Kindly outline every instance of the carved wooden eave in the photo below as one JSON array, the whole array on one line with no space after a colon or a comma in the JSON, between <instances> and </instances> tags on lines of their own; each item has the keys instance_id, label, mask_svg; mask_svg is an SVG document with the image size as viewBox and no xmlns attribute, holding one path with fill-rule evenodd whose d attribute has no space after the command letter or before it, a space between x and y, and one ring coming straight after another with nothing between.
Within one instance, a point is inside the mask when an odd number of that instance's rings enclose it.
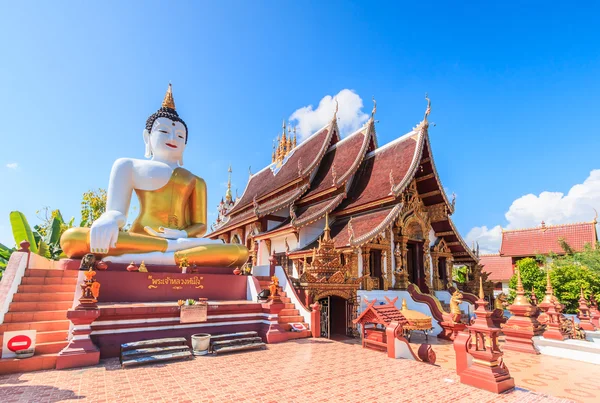
<instances>
[{"instance_id":1,"label":"carved wooden eave","mask_svg":"<svg viewBox=\"0 0 600 403\"><path fill-rule=\"evenodd\" d=\"M425 128L425 147L427 147L428 152L429 156L429 160L437 185L441 192L441 194L448 209L448 214L451 215L453 214L455 209L455 205L449 202L445 193L443 185L436 168L432 153L430 140L427 128ZM425 163L423 160L421 163Z\"/></svg>"},{"instance_id":2,"label":"carved wooden eave","mask_svg":"<svg viewBox=\"0 0 600 403\"><path fill-rule=\"evenodd\" d=\"M361 236L357 237L352 236L350 242L351 247L358 248L367 243L391 227L394 222L402 210L403 203L399 203L393 207L387 217L380 223L370 231L365 234Z\"/></svg>"},{"instance_id":3,"label":"carved wooden eave","mask_svg":"<svg viewBox=\"0 0 600 403\"><path fill-rule=\"evenodd\" d=\"M459 233L456 228L452 220L448 216L448 221L452 229L455 233L455 235L458 240L458 241L465 251L465 255L468 256L472 259L474 263L478 263L479 259L473 252L466 244L464 240ZM456 256L460 256L458 255L462 252L454 252L453 255Z\"/></svg>"},{"instance_id":4,"label":"carved wooden eave","mask_svg":"<svg viewBox=\"0 0 600 403\"><path fill-rule=\"evenodd\" d=\"M314 212L310 213L309 214L298 219L296 215L296 209L294 209L294 213L292 217L291 224L297 229L304 227L313 223L323 218L327 214L331 213L343 200L345 197L345 193L341 193L336 196L323 202L323 206ZM295 207L295 204L289 207L291 209Z\"/></svg>"}]
</instances>

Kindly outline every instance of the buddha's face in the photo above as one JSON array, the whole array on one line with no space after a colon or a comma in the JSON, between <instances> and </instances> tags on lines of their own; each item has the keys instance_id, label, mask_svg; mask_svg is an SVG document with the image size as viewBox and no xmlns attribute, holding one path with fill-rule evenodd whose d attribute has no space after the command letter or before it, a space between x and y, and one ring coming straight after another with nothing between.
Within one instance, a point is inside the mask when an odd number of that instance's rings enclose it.
<instances>
[{"instance_id":1,"label":"buddha's face","mask_svg":"<svg viewBox=\"0 0 600 403\"><path fill-rule=\"evenodd\" d=\"M153 158L154 159L166 161L181 161L186 144L186 137L187 135L185 127L181 122L175 122L167 118L161 117L155 120L150 133L144 131L144 140Z\"/></svg>"}]
</instances>

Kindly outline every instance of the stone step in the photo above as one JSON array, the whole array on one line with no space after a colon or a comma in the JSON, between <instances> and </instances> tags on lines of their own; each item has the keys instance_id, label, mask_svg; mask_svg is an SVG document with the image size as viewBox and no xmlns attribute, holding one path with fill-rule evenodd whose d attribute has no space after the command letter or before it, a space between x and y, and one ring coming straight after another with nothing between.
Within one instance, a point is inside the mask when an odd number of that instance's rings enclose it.
<instances>
[{"instance_id":1,"label":"stone step","mask_svg":"<svg viewBox=\"0 0 600 403\"><path fill-rule=\"evenodd\" d=\"M280 315L278 319L278 322L281 323L303 322L304 318L303 316L282 316Z\"/></svg>"},{"instance_id":2,"label":"stone step","mask_svg":"<svg viewBox=\"0 0 600 403\"><path fill-rule=\"evenodd\" d=\"M24 276L27 277L73 277L78 278L78 270L65 270L43 269L37 269L33 268L31 269L26 269Z\"/></svg>"},{"instance_id":3,"label":"stone step","mask_svg":"<svg viewBox=\"0 0 600 403\"><path fill-rule=\"evenodd\" d=\"M187 340L182 337L177 338L166 338L145 340L136 342L121 344L121 351L125 351L142 348L159 347L165 347L175 345L187 345Z\"/></svg>"},{"instance_id":4,"label":"stone step","mask_svg":"<svg viewBox=\"0 0 600 403\"><path fill-rule=\"evenodd\" d=\"M32 330L36 330L38 332L69 331L71 321L67 320L52 320L50 321L26 322L5 323L0 326L0 333L3 333L7 331Z\"/></svg>"},{"instance_id":5,"label":"stone step","mask_svg":"<svg viewBox=\"0 0 600 403\"><path fill-rule=\"evenodd\" d=\"M14 294L13 298L13 302L40 302L44 301L57 302L68 302L72 303L74 298L74 292L59 292L55 293L18 293Z\"/></svg>"},{"instance_id":6,"label":"stone step","mask_svg":"<svg viewBox=\"0 0 600 403\"><path fill-rule=\"evenodd\" d=\"M299 310L297 309L284 308L279 312L279 316L295 316L299 315Z\"/></svg>"},{"instance_id":7,"label":"stone step","mask_svg":"<svg viewBox=\"0 0 600 403\"><path fill-rule=\"evenodd\" d=\"M19 285L18 290L19 293L52 293L75 292L76 288L75 284L71 285Z\"/></svg>"},{"instance_id":8,"label":"stone step","mask_svg":"<svg viewBox=\"0 0 600 403\"><path fill-rule=\"evenodd\" d=\"M211 343L212 348L220 348L224 346L228 346L242 344L246 344L258 342L262 342L262 338L257 336L258 337L250 337L234 339L216 341L212 342Z\"/></svg>"},{"instance_id":9,"label":"stone step","mask_svg":"<svg viewBox=\"0 0 600 403\"><path fill-rule=\"evenodd\" d=\"M67 319L66 313L65 309L60 311L49 311L27 312L9 312L5 315L4 320L5 323L30 322L47 321L62 320Z\"/></svg>"},{"instance_id":10,"label":"stone step","mask_svg":"<svg viewBox=\"0 0 600 403\"><path fill-rule=\"evenodd\" d=\"M295 308L295 305L292 303L284 303L284 309L290 309Z\"/></svg>"},{"instance_id":11,"label":"stone step","mask_svg":"<svg viewBox=\"0 0 600 403\"><path fill-rule=\"evenodd\" d=\"M179 352L184 351L189 351L189 347L185 345L173 345L175 346L157 347L143 348L125 351L123 351L121 356L123 360L129 360L138 357L146 356L150 356L158 354L163 354Z\"/></svg>"},{"instance_id":12,"label":"stone step","mask_svg":"<svg viewBox=\"0 0 600 403\"><path fill-rule=\"evenodd\" d=\"M9 307L9 312L31 312L46 311L67 310L71 308L73 304L73 301L67 301L63 302L12 302Z\"/></svg>"},{"instance_id":13,"label":"stone step","mask_svg":"<svg viewBox=\"0 0 600 403\"><path fill-rule=\"evenodd\" d=\"M189 359L193 358L192 354L189 350L184 351L169 353L149 355L133 358L122 362L122 367L128 367L137 365L141 365L154 363L171 361L178 360Z\"/></svg>"},{"instance_id":14,"label":"stone step","mask_svg":"<svg viewBox=\"0 0 600 403\"><path fill-rule=\"evenodd\" d=\"M254 349L258 349L265 348L266 344L262 342L253 342L255 343L240 344L223 346L213 349L214 354L222 353L226 353Z\"/></svg>"},{"instance_id":15,"label":"stone step","mask_svg":"<svg viewBox=\"0 0 600 403\"><path fill-rule=\"evenodd\" d=\"M67 340L54 342L38 343L36 339L35 354L40 355L58 353L62 350L67 346L69 342Z\"/></svg>"},{"instance_id":16,"label":"stone step","mask_svg":"<svg viewBox=\"0 0 600 403\"><path fill-rule=\"evenodd\" d=\"M6 374L28 372L43 370L54 369L56 365L57 354L46 354L44 355L34 355L33 357L25 359L9 358L0 359L0 375Z\"/></svg>"},{"instance_id":17,"label":"stone step","mask_svg":"<svg viewBox=\"0 0 600 403\"><path fill-rule=\"evenodd\" d=\"M77 284L77 277L49 277L33 276L31 277L23 277L20 285L73 285Z\"/></svg>"},{"instance_id":18,"label":"stone step","mask_svg":"<svg viewBox=\"0 0 600 403\"><path fill-rule=\"evenodd\" d=\"M228 333L225 334L211 335L211 340L210 338L211 343L214 342L225 340L244 338L251 337L258 337L258 333L255 331L250 331L246 332Z\"/></svg>"}]
</instances>

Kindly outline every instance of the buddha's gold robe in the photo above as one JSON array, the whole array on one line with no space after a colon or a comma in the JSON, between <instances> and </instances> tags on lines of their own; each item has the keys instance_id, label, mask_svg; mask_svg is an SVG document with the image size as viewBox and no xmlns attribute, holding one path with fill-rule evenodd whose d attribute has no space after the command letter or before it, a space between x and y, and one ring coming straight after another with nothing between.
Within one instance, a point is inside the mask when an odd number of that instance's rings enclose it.
<instances>
[{"instance_id":1,"label":"buddha's gold robe","mask_svg":"<svg viewBox=\"0 0 600 403\"><path fill-rule=\"evenodd\" d=\"M203 236L206 231L207 211L206 185L204 180L179 167L174 170L168 183L160 189L148 191L135 189L140 205L140 212L128 232L119 232L116 247L109 249L107 256L154 252L166 252L168 243L166 239L149 235L145 232L144 227L149 226L159 233L159 227L185 230L190 238ZM248 250L244 246L235 244L207 244L175 252L175 261L178 265L184 257L189 263L199 266L218 266L233 267L243 265L248 257ZM90 228L71 228L65 232L61 238L61 246L66 255L71 258L79 258L90 252Z\"/></svg>"}]
</instances>

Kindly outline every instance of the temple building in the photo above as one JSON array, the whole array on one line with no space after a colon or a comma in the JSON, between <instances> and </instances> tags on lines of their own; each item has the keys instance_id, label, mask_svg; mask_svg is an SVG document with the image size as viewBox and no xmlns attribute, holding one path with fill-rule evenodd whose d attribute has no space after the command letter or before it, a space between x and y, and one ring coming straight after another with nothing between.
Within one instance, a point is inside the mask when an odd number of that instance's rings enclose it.
<instances>
[{"instance_id":1,"label":"temple building","mask_svg":"<svg viewBox=\"0 0 600 403\"><path fill-rule=\"evenodd\" d=\"M330 122L297 145L286 135L285 126L273 153L271 164L250 176L244 193L215 225L207 237L247 245L254 266L267 266L272 255L296 285L296 290L306 306L326 298L332 305L346 306L346 323L351 323L350 312L357 312L351 305L361 303L352 299L368 292L406 290L413 283L420 292L449 301L448 288L454 285L451 280L453 264L468 265L474 279L478 280L481 270L476 252L470 249L458 232L451 218L456 202L448 200L436 169L428 135L430 104L429 99L423 120L409 132L384 145L379 145L375 127L376 103L368 121L359 129L342 139L337 124L337 109ZM323 264L322 254L335 255L337 269L317 269ZM350 286L331 287L331 281L354 284L354 292L349 292ZM389 295L409 299L409 305L413 302L408 295Z\"/></svg>"},{"instance_id":2,"label":"temple building","mask_svg":"<svg viewBox=\"0 0 600 403\"><path fill-rule=\"evenodd\" d=\"M494 282L494 293L508 293L508 284L514 273L514 265L523 258L535 258L541 255L562 255L566 253L563 247L565 243L575 252L583 251L587 244L591 249L596 247L598 240L596 228L597 218L595 217L592 221L588 222L563 224L547 226L543 220L539 227L511 230L503 230L500 251L496 254L481 255L480 264L484 267L484 271L490 273L488 279Z\"/></svg>"}]
</instances>

